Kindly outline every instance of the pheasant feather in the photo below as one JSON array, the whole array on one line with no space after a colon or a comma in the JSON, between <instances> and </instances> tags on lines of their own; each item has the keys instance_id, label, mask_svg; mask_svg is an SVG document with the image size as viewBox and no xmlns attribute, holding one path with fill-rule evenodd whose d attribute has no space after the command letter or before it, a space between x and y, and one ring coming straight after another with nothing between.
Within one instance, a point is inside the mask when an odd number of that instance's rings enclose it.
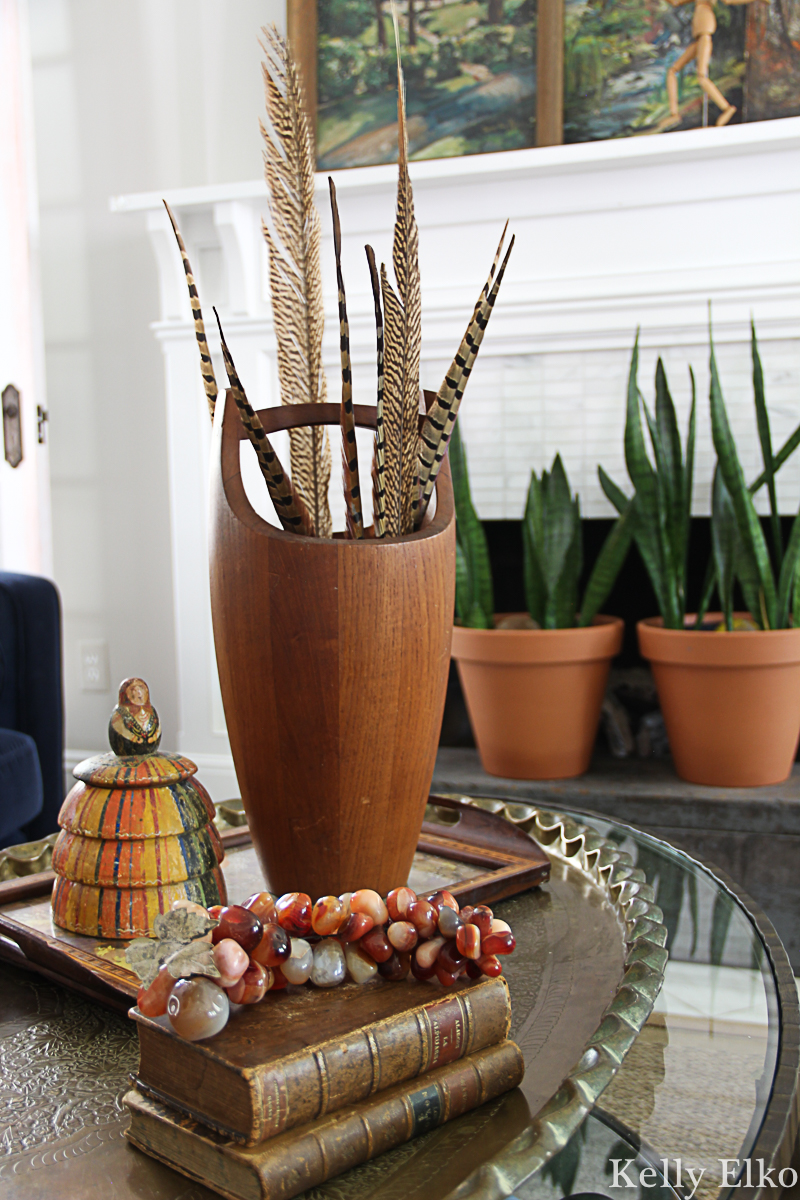
<instances>
[{"instance_id":1,"label":"pheasant feather","mask_svg":"<svg viewBox=\"0 0 800 1200\"><path fill-rule=\"evenodd\" d=\"M384 390L384 334L380 282L374 252L371 246L365 246L369 266L375 313L377 349L377 384L376 429L372 470L374 532L376 537L384 537L386 532L385 497L385 447L383 394Z\"/></svg>"},{"instance_id":2,"label":"pheasant feather","mask_svg":"<svg viewBox=\"0 0 800 1200\"><path fill-rule=\"evenodd\" d=\"M233 399L237 405L242 423L255 450L269 493L277 514L286 531L312 536L315 532L313 522L301 498L286 475L257 414L248 401L223 335L218 313L214 310L219 328L223 357Z\"/></svg>"},{"instance_id":3,"label":"pheasant feather","mask_svg":"<svg viewBox=\"0 0 800 1200\"><path fill-rule=\"evenodd\" d=\"M385 329L384 424L386 435L386 510L387 532L394 535L411 532L414 527L418 503L419 377L421 341L421 290L418 257L418 236L409 171L405 103L405 86L400 57L397 15L393 7L398 68L398 187L392 258L397 286L396 295L382 267L382 285Z\"/></svg>"},{"instance_id":4,"label":"pheasant feather","mask_svg":"<svg viewBox=\"0 0 800 1200\"><path fill-rule=\"evenodd\" d=\"M345 291L341 261L341 230L334 182L329 176L338 294L338 308L340 327L340 348L342 379L342 394L340 416L342 439L343 482L346 508L347 528L351 538L360 538L364 536L364 526L360 490L357 447L352 395L352 378L348 322Z\"/></svg>"},{"instance_id":5,"label":"pheasant feather","mask_svg":"<svg viewBox=\"0 0 800 1200\"><path fill-rule=\"evenodd\" d=\"M164 204L174 232L180 252L188 286L190 301L195 328L195 332L200 354L202 378L210 416L213 422L218 389L206 336L197 289L182 236L175 218L168 203L164 200Z\"/></svg>"},{"instance_id":6,"label":"pheasant feather","mask_svg":"<svg viewBox=\"0 0 800 1200\"><path fill-rule=\"evenodd\" d=\"M493 284L487 293L489 280L482 293L459 349L424 422L420 442L420 470L421 490L416 525L421 523L427 509L441 464L445 456L462 397L486 330L515 240L513 236Z\"/></svg>"},{"instance_id":7,"label":"pheasant feather","mask_svg":"<svg viewBox=\"0 0 800 1200\"><path fill-rule=\"evenodd\" d=\"M273 28L263 30L265 61L262 65L269 130L261 123L271 226L262 225L269 252L269 268L273 315L278 347L278 368L282 403L320 403L327 397L322 363L322 341L324 318L320 264L320 219L314 204L314 151L301 78L285 42ZM332 536L328 492L331 469L330 441L324 427L316 426L290 430L292 479L298 492L305 498L318 536Z\"/></svg>"}]
</instances>

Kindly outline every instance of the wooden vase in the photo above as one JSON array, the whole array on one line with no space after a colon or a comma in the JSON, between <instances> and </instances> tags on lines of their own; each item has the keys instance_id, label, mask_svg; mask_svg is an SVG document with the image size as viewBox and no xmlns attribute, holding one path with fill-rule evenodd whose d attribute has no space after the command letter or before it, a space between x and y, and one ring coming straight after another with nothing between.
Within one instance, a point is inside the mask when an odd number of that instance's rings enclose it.
<instances>
[{"instance_id":1,"label":"wooden vase","mask_svg":"<svg viewBox=\"0 0 800 1200\"><path fill-rule=\"evenodd\" d=\"M455 580L455 518L451 483L446 461L438 477L436 514L414 535L381 539L307 538L273 527L256 514L246 496L240 472L241 421L232 400L219 398L215 419L211 474L210 566L212 615L219 677L233 759L252 836L270 888L276 892L303 891L315 898L368 886L384 894L408 879L432 778L448 675ZM313 424L339 424L338 404L314 404L265 409L259 414L267 432ZM356 424L375 428L375 408L355 405Z\"/></svg>"}]
</instances>

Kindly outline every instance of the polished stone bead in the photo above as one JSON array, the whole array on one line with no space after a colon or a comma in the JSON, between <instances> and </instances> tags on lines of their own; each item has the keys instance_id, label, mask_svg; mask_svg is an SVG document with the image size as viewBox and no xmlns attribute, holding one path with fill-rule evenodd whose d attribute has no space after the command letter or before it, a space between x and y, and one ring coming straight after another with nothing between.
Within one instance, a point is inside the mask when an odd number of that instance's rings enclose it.
<instances>
[{"instance_id":1,"label":"polished stone bead","mask_svg":"<svg viewBox=\"0 0 800 1200\"><path fill-rule=\"evenodd\" d=\"M451 939L456 937L457 931L462 927L463 922L459 914L449 907L443 906L440 910L438 916L438 931L446 938Z\"/></svg>"},{"instance_id":2,"label":"polished stone bead","mask_svg":"<svg viewBox=\"0 0 800 1200\"><path fill-rule=\"evenodd\" d=\"M380 895L372 889L360 889L352 893L350 901L350 913L363 913L371 917L374 925L382 925L388 921L389 917L387 907Z\"/></svg>"},{"instance_id":3,"label":"polished stone bead","mask_svg":"<svg viewBox=\"0 0 800 1200\"><path fill-rule=\"evenodd\" d=\"M394 949L400 952L407 952L412 950L418 942L418 934L414 926L409 921L398 920L391 923L387 929L387 938Z\"/></svg>"},{"instance_id":4,"label":"polished stone bead","mask_svg":"<svg viewBox=\"0 0 800 1200\"><path fill-rule=\"evenodd\" d=\"M414 925L421 937L426 938L432 937L436 934L438 926L438 911L430 902L424 899L419 899L409 908L408 918Z\"/></svg>"},{"instance_id":5,"label":"polished stone bead","mask_svg":"<svg viewBox=\"0 0 800 1200\"><path fill-rule=\"evenodd\" d=\"M279 924L292 936L303 937L312 930L312 905L310 897L304 893L293 892L285 894L278 899L275 906Z\"/></svg>"},{"instance_id":6,"label":"polished stone bead","mask_svg":"<svg viewBox=\"0 0 800 1200\"><path fill-rule=\"evenodd\" d=\"M155 978L148 988L140 988L137 997L137 1005L141 1013L148 1017L156 1017L164 1015L167 1011L167 1002L176 981L165 966L162 966Z\"/></svg>"},{"instance_id":7,"label":"polished stone bead","mask_svg":"<svg viewBox=\"0 0 800 1200\"><path fill-rule=\"evenodd\" d=\"M483 905L479 905L474 908L470 918L470 922L478 927L482 938L486 936L491 932L491 924L493 919L493 911L488 907Z\"/></svg>"},{"instance_id":8,"label":"polished stone bead","mask_svg":"<svg viewBox=\"0 0 800 1200\"><path fill-rule=\"evenodd\" d=\"M345 892L339 896L340 901L345 905L345 919L350 916L351 910L350 903L351 905L352 892Z\"/></svg>"},{"instance_id":9,"label":"polished stone bead","mask_svg":"<svg viewBox=\"0 0 800 1200\"><path fill-rule=\"evenodd\" d=\"M335 934L347 920L346 907L343 901L335 896L330 895L319 898L315 903L312 912L312 928L314 932L322 936L329 936Z\"/></svg>"},{"instance_id":10,"label":"polished stone bead","mask_svg":"<svg viewBox=\"0 0 800 1200\"><path fill-rule=\"evenodd\" d=\"M511 928L506 922L496 918L492 920L490 932L493 934L503 932L511 932Z\"/></svg>"},{"instance_id":11,"label":"polished stone bead","mask_svg":"<svg viewBox=\"0 0 800 1200\"><path fill-rule=\"evenodd\" d=\"M249 954L261 940L263 931L262 923L256 915L240 906L235 905L222 908L219 918L220 924L212 930L212 943L216 944L225 939L230 938L237 942Z\"/></svg>"},{"instance_id":12,"label":"polished stone bead","mask_svg":"<svg viewBox=\"0 0 800 1200\"><path fill-rule=\"evenodd\" d=\"M469 978L474 980L480 978L483 974L479 964L477 961L467 960L466 973Z\"/></svg>"},{"instance_id":13,"label":"polished stone bead","mask_svg":"<svg viewBox=\"0 0 800 1200\"><path fill-rule=\"evenodd\" d=\"M481 955L481 937L478 928L473 924L465 924L456 932L456 946L460 954L471 960L477 960Z\"/></svg>"},{"instance_id":14,"label":"polished stone bead","mask_svg":"<svg viewBox=\"0 0 800 1200\"><path fill-rule=\"evenodd\" d=\"M344 980L346 971L346 963L343 948L336 939L330 938L321 941L314 946L313 953L313 964L310 979L317 987L327 988L337 986Z\"/></svg>"},{"instance_id":15,"label":"polished stone bead","mask_svg":"<svg viewBox=\"0 0 800 1200\"><path fill-rule=\"evenodd\" d=\"M435 974L440 983L446 987L453 986L457 981L459 974L448 969L446 965L438 961L435 963Z\"/></svg>"},{"instance_id":16,"label":"polished stone bead","mask_svg":"<svg viewBox=\"0 0 800 1200\"><path fill-rule=\"evenodd\" d=\"M465 924L471 922L472 914L474 910L474 906L470 905L460 907L460 915Z\"/></svg>"},{"instance_id":17,"label":"polished stone bead","mask_svg":"<svg viewBox=\"0 0 800 1200\"><path fill-rule=\"evenodd\" d=\"M445 939L442 937L437 937L417 945L415 953L417 961L423 970L433 967L434 964L440 951L445 944Z\"/></svg>"},{"instance_id":18,"label":"polished stone bead","mask_svg":"<svg viewBox=\"0 0 800 1200\"><path fill-rule=\"evenodd\" d=\"M386 898L386 905L389 917L392 921L409 919L408 914L410 908L417 900L416 894L409 887L398 887L389 892Z\"/></svg>"},{"instance_id":19,"label":"polished stone bead","mask_svg":"<svg viewBox=\"0 0 800 1200\"><path fill-rule=\"evenodd\" d=\"M349 943L344 948L347 970L353 981L360 984L366 982L378 973L378 963L362 950L360 943Z\"/></svg>"},{"instance_id":20,"label":"polished stone bead","mask_svg":"<svg viewBox=\"0 0 800 1200\"><path fill-rule=\"evenodd\" d=\"M477 960L483 974L492 977L498 977L502 972L502 965L496 956L487 954L482 956Z\"/></svg>"},{"instance_id":21,"label":"polished stone bead","mask_svg":"<svg viewBox=\"0 0 800 1200\"><path fill-rule=\"evenodd\" d=\"M442 907L448 907L457 913L459 912L459 906L457 902L450 892L446 890L439 890L429 897L430 902L439 913Z\"/></svg>"},{"instance_id":22,"label":"polished stone bead","mask_svg":"<svg viewBox=\"0 0 800 1200\"><path fill-rule=\"evenodd\" d=\"M214 1035L222 1030L226 1024L230 1013L229 999L225 991L209 979L201 976L176 981L167 1002L167 1011L171 1025L179 1036L191 1041L197 1041Z\"/></svg>"},{"instance_id":23,"label":"polished stone bead","mask_svg":"<svg viewBox=\"0 0 800 1200\"><path fill-rule=\"evenodd\" d=\"M216 981L222 988L229 988L236 984L245 972L250 962L249 956L239 943L230 938L225 938L214 946L213 953L214 962L220 972L220 978Z\"/></svg>"},{"instance_id":24,"label":"polished stone bead","mask_svg":"<svg viewBox=\"0 0 800 1200\"><path fill-rule=\"evenodd\" d=\"M272 893L266 891L253 894L244 902L243 907L255 914L264 924L277 921L277 915L275 909L276 898Z\"/></svg>"},{"instance_id":25,"label":"polished stone bead","mask_svg":"<svg viewBox=\"0 0 800 1200\"><path fill-rule=\"evenodd\" d=\"M337 937L344 943L357 941L372 930L374 926L373 918L365 912L353 912L338 931Z\"/></svg>"},{"instance_id":26,"label":"polished stone bead","mask_svg":"<svg viewBox=\"0 0 800 1200\"><path fill-rule=\"evenodd\" d=\"M224 907L226 907L222 905L213 905L208 908L208 914L212 919L217 920L219 919Z\"/></svg>"},{"instance_id":27,"label":"polished stone bead","mask_svg":"<svg viewBox=\"0 0 800 1200\"><path fill-rule=\"evenodd\" d=\"M273 981L271 986L270 991L284 990L287 986L288 982L283 973L281 967L271 968Z\"/></svg>"},{"instance_id":28,"label":"polished stone bead","mask_svg":"<svg viewBox=\"0 0 800 1200\"><path fill-rule=\"evenodd\" d=\"M254 1004L260 1002L273 983L272 971L259 963L251 960L246 970L239 981L232 987L227 989L229 998L233 1003L242 1004Z\"/></svg>"},{"instance_id":29,"label":"polished stone bead","mask_svg":"<svg viewBox=\"0 0 800 1200\"><path fill-rule=\"evenodd\" d=\"M445 969L458 975L465 970L467 960L465 956L459 952L455 940L448 940L441 949L437 958L437 962L442 965Z\"/></svg>"},{"instance_id":30,"label":"polished stone bead","mask_svg":"<svg viewBox=\"0 0 800 1200\"><path fill-rule=\"evenodd\" d=\"M381 976L386 979L392 981L400 981L406 978L410 970L410 963L411 955L408 953L402 953L394 951L391 957L384 962L378 964L378 970Z\"/></svg>"},{"instance_id":31,"label":"polished stone bead","mask_svg":"<svg viewBox=\"0 0 800 1200\"><path fill-rule=\"evenodd\" d=\"M291 953L280 965L281 972L288 983L299 985L306 983L310 977L313 965L313 951L311 945L305 940L297 938L291 940Z\"/></svg>"},{"instance_id":32,"label":"polished stone bead","mask_svg":"<svg viewBox=\"0 0 800 1200\"><path fill-rule=\"evenodd\" d=\"M412 953L411 960L411 972L415 978L421 981L428 981L435 978L435 966L425 967L421 966L417 958L418 948Z\"/></svg>"},{"instance_id":33,"label":"polished stone bead","mask_svg":"<svg viewBox=\"0 0 800 1200\"><path fill-rule=\"evenodd\" d=\"M270 923L263 927L263 934L259 943L251 952L251 957L265 967L274 968L287 960L291 952L290 935L279 925Z\"/></svg>"},{"instance_id":34,"label":"polished stone bead","mask_svg":"<svg viewBox=\"0 0 800 1200\"><path fill-rule=\"evenodd\" d=\"M380 963L390 958L393 952L393 948L388 939L385 930L381 927L375 927L361 938L358 943L359 948L369 955L375 962Z\"/></svg>"},{"instance_id":35,"label":"polished stone bead","mask_svg":"<svg viewBox=\"0 0 800 1200\"><path fill-rule=\"evenodd\" d=\"M511 932L500 932L502 933L489 934L489 936L482 939L483 952L488 955L501 955L510 954L515 948L515 938Z\"/></svg>"}]
</instances>

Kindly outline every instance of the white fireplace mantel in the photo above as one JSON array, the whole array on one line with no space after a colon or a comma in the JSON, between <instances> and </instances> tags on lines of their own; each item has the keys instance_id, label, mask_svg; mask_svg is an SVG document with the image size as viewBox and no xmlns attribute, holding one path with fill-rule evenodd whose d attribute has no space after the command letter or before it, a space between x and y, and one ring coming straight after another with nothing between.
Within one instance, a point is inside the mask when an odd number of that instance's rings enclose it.
<instances>
[{"instance_id":1,"label":"white fireplace mantel","mask_svg":"<svg viewBox=\"0 0 800 1200\"><path fill-rule=\"evenodd\" d=\"M759 335L775 441L779 444L800 421L800 118L648 137L412 163L423 291L422 383L436 389L463 333L507 217L517 242L461 412L477 511L485 518L516 518L522 511L530 468L548 465L558 450L589 517L609 513L595 476L598 461L625 486L622 440L625 382L635 331L640 326L640 387L650 397L656 354L662 355L682 421L689 410L688 363L695 367L699 407L695 511L707 514L713 461L708 428L708 302L726 400L747 475L759 469L750 377L749 322L753 315ZM210 434L183 271L161 199L156 193L115 198L113 211L145 214L158 269L162 313L153 326L165 357L180 710L179 748L197 758L216 797L236 792L216 677L208 598L206 531L207 464ZM259 227L267 200L263 181L165 192L179 220L195 273L219 381L224 379L211 307L217 305L242 380L257 406L279 403L265 250ZM372 243L379 261L390 263L397 168L383 166L334 172L341 218L356 401L374 403L374 323L364 244ZM323 352L332 398L338 393L338 348L335 283L326 178L318 177L317 194L323 225L322 261L327 323ZM779 490L783 510L796 512L800 496L800 462L785 467ZM338 473L333 470L334 519L343 524ZM251 471L248 488L258 500L260 479Z\"/></svg>"}]
</instances>

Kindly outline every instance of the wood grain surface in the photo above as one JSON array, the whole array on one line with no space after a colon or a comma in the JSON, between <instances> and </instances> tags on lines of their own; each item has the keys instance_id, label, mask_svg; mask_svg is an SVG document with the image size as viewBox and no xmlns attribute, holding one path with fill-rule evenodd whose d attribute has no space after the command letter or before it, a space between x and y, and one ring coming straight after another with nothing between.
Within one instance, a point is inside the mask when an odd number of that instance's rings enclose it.
<instances>
[{"instance_id":1,"label":"wood grain surface","mask_svg":"<svg viewBox=\"0 0 800 1200\"><path fill-rule=\"evenodd\" d=\"M276 892L303 891L316 896L369 886L383 893L408 877L432 777L448 675L455 583L455 525L452 489L446 463L439 477L436 514L419 532L399 538L351 540L301 537L273 527L255 513L246 496L240 471L239 448L242 432L237 410L225 400L217 404L212 457L210 552L211 599L218 668L231 748L250 829L266 874ZM338 423L338 404L276 407L259 413L268 434L293 424ZM374 427L374 409L355 406L356 425Z\"/></svg>"}]
</instances>

